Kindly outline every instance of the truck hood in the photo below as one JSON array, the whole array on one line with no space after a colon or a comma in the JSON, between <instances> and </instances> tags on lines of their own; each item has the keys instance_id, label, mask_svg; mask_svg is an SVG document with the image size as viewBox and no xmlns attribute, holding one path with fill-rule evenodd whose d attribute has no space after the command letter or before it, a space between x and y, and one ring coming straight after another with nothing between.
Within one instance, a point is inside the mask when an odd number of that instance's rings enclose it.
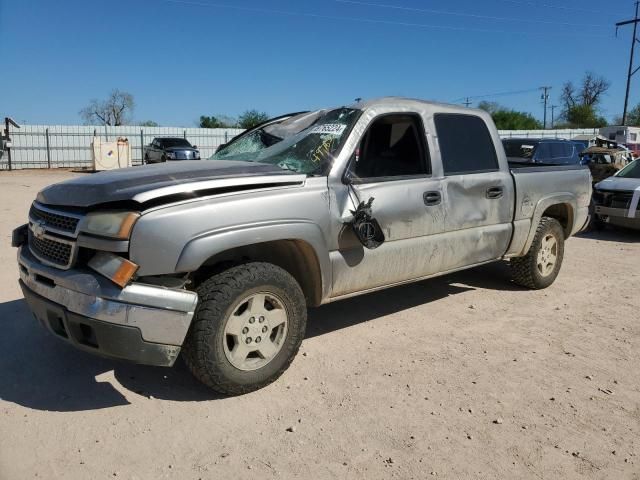
<instances>
[{"instance_id":1,"label":"truck hood","mask_svg":"<svg viewBox=\"0 0 640 480\"><path fill-rule=\"evenodd\" d=\"M612 176L596 184L594 188L602 190L621 191L631 191L635 190L640 187L640 179L634 178L628 178Z\"/></svg>"},{"instance_id":2,"label":"truck hood","mask_svg":"<svg viewBox=\"0 0 640 480\"><path fill-rule=\"evenodd\" d=\"M141 204L164 197L173 197L181 195L197 196L203 192L212 194L223 189L225 191L257 189L272 186L302 184L307 176L284 170L274 165L259 163L236 161L214 160L208 161L196 160L147 165L91 174L55 184L47 187L38 193L37 200L41 203L49 205L86 208L99 204L126 201L133 201Z\"/></svg>"}]
</instances>

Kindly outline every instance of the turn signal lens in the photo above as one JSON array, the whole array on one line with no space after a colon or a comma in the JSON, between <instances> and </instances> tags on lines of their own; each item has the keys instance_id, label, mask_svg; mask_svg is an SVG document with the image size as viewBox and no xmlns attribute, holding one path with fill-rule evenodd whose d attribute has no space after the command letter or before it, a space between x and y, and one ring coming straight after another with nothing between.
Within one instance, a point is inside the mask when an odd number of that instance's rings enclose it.
<instances>
[{"instance_id":1,"label":"turn signal lens","mask_svg":"<svg viewBox=\"0 0 640 480\"><path fill-rule=\"evenodd\" d=\"M94 270L112 281L123 288L129 283L140 266L124 258L114 254L106 252L98 252L88 261L88 266Z\"/></svg>"}]
</instances>

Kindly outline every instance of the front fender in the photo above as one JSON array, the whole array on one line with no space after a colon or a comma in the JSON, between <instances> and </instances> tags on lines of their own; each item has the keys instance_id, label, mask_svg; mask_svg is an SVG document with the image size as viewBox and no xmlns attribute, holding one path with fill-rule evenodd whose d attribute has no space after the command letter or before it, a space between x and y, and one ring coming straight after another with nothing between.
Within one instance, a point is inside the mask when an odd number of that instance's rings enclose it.
<instances>
[{"instance_id":1,"label":"front fender","mask_svg":"<svg viewBox=\"0 0 640 480\"><path fill-rule=\"evenodd\" d=\"M180 254L175 268L175 272L190 272L198 270L207 260L215 255L232 249L271 241L284 240L295 240L304 241L312 247L318 260L321 276L323 298L328 295L331 284L331 267L328 249L321 229L316 223L300 220L294 220L285 222L257 224L242 226L235 226L209 232L193 239L187 243Z\"/></svg>"}]
</instances>

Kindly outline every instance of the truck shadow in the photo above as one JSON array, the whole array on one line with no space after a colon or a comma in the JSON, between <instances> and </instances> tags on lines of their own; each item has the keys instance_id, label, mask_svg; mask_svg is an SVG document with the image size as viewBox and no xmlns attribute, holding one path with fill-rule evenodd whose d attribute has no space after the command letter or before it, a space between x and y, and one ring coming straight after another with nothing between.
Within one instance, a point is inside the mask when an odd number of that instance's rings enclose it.
<instances>
[{"instance_id":1,"label":"truck shadow","mask_svg":"<svg viewBox=\"0 0 640 480\"><path fill-rule=\"evenodd\" d=\"M629 229L609 227L599 231L593 230L580 233L576 237L607 242L632 243L636 243L640 242L640 231L633 230Z\"/></svg>"},{"instance_id":2,"label":"truck shadow","mask_svg":"<svg viewBox=\"0 0 640 480\"><path fill-rule=\"evenodd\" d=\"M37 410L65 412L93 410L130 404L137 395L175 401L204 401L222 398L195 380L180 359L173 368L148 367L98 357L79 351L54 337L38 324L29 311L23 299L0 303L0 323L3 333L0 337L0 348L3 353L0 357L0 399ZM518 288L508 282L508 269L502 262L467 271L369 294L320 307L309 311L307 339L386 315L478 288L503 290Z\"/></svg>"}]
</instances>

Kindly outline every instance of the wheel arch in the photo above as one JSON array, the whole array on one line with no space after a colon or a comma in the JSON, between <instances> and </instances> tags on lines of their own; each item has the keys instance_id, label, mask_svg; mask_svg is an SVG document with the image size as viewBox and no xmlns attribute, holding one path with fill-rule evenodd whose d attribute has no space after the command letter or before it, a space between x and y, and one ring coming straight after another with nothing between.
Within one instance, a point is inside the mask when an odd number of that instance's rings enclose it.
<instances>
[{"instance_id":1,"label":"wheel arch","mask_svg":"<svg viewBox=\"0 0 640 480\"><path fill-rule=\"evenodd\" d=\"M565 235L565 239L569 237L574 229L574 225L577 208L577 202L575 196L569 193L564 193L546 197L539 200L534 211L526 242L520 255L526 254L530 248L541 220L544 216L554 218L559 222L563 229Z\"/></svg>"},{"instance_id":2,"label":"wheel arch","mask_svg":"<svg viewBox=\"0 0 640 480\"><path fill-rule=\"evenodd\" d=\"M295 223L233 229L197 238L189 242L182 251L176 266L176 272L193 272L196 281L217 272L231 265L255 261L271 263L282 268L291 274L303 289L308 306L319 306L328 295L331 282L331 271L328 251L320 230L317 225L309 223Z\"/></svg>"}]
</instances>

